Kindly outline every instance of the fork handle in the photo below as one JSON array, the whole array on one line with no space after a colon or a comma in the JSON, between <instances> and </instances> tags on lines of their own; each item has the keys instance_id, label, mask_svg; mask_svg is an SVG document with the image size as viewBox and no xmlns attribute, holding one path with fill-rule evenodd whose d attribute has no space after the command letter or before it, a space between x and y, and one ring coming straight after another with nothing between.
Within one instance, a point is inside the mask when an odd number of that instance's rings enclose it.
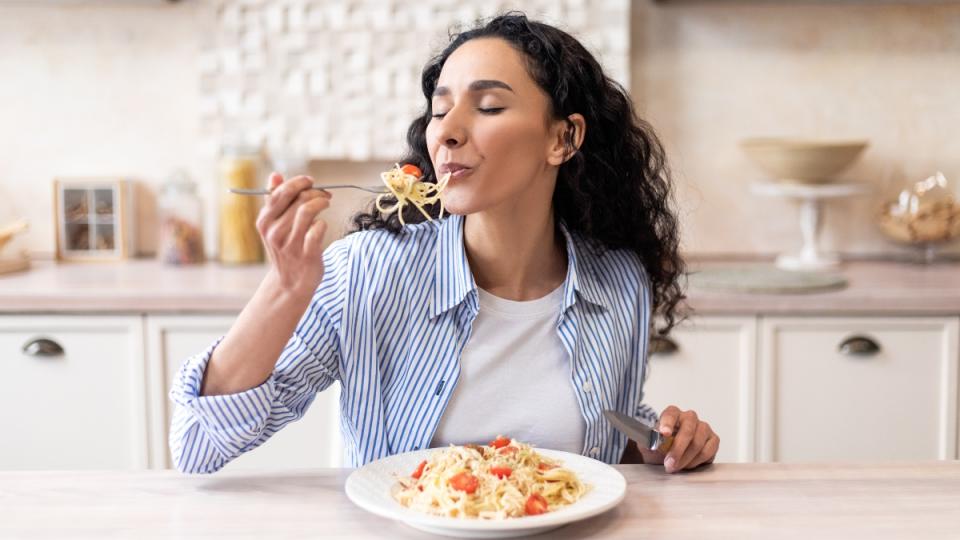
<instances>
[{"instance_id":1,"label":"fork handle","mask_svg":"<svg viewBox=\"0 0 960 540\"><path fill-rule=\"evenodd\" d=\"M340 184L342 185L320 185L318 184L311 187L311 189L322 190L348 188L357 189L373 193L385 193L385 191L374 188L368 188L360 186ZM263 188L248 189L246 188L227 188L230 193L241 195L268 195L272 192L269 189Z\"/></svg>"}]
</instances>

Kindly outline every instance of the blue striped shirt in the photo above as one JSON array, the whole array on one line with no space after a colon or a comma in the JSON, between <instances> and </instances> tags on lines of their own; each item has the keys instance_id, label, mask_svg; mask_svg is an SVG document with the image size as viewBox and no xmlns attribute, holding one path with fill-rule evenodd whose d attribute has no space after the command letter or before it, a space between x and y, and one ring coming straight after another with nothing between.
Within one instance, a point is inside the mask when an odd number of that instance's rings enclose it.
<instances>
[{"instance_id":1,"label":"blue striped shirt","mask_svg":"<svg viewBox=\"0 0 960 540\"><path fill-rule=\"evenodd\" d=\"M405 227L401 235L382 230L358 232L333 243L324 253L325 275L268 380L258 387L232 395L202 396L198 395L205 368L217 343L183 363L169 394L176 406L170 433L170 446L175 466L183 472L213 473L242 453L257 447L285 425L302 417L317 393L339 380L341 384L340 421L348 466L358 466L390 455L428 447L458 380L461 355L479 308L477 291L463 246L463 216L450 216L439 222L427 222ZM610 463L618 463L628 440L605 421L601 410L612 409L656 422L656 412L641 403L646 362L651 299L650 282L635 252L605 249L560 225L566 244L568 266L557 324L558 335L569 354L571 380L586 428L582 454ZM530 407L550 407L543 403L531 403ZM491 409L491 414L510 414Z\"/></svg>"}]
</instances>

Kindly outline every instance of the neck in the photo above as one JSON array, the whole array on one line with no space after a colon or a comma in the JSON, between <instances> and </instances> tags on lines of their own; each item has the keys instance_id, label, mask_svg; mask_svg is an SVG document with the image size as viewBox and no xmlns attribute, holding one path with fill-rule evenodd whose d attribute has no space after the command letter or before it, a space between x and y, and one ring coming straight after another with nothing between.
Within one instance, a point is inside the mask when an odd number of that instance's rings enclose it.
<instances>
[{"instance_id":1,"label":"neck","mask_svg":"<svg viewBox=\"0 0 960 540\"><path fill-rule=\"evenodd\" d=\"M513 209L472 214L465 219L464 240L467 255L474 278L479 287L499 297L517 301L533 300L545 296L558 287L566 277L567 261L561 235L556 230L552 208L547 204L542 210L533 212Z\"/></svg>"}]
</instances>

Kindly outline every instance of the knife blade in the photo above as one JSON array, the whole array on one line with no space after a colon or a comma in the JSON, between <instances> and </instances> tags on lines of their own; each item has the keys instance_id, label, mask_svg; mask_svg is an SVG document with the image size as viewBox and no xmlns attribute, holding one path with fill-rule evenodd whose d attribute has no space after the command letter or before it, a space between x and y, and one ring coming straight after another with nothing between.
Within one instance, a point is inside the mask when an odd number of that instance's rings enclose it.
<instances>
[{"instance_id":1,"label":"knife blade","mask_svg":"<svg viewBox=\"0 0 960 540\"><path fill-rule=\"evenodd\" d=\"M664 436L652 426L646 424L637 419L613 410L604 410L603 414L613 427L633 440L637 442L637 444L654 451L659 451L664 453L668 452L674 441L674 436Z\"/></svg>"}]
</instances>

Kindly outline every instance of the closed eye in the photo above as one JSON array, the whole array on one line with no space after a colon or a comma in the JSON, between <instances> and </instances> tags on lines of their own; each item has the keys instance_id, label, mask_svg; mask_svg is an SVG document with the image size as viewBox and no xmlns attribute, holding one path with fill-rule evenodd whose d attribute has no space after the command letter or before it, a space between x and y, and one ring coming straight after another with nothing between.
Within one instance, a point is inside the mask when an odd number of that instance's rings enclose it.
<instances>
[{"instance_id":1,"label":"closed eye","mask_svg":"<svg viewBox=\"0 0 960 540\"><path fill-rule=\"evenodd\" d=\"M498 107L494 108L478 108L477 110L483 114L494 115L492 114L497 114L501 112L506 108L503 107ZM444 117L447 113L436 113L431 115L433 118L437 118L439 119Z\"/></svg>"}]
</instances>

